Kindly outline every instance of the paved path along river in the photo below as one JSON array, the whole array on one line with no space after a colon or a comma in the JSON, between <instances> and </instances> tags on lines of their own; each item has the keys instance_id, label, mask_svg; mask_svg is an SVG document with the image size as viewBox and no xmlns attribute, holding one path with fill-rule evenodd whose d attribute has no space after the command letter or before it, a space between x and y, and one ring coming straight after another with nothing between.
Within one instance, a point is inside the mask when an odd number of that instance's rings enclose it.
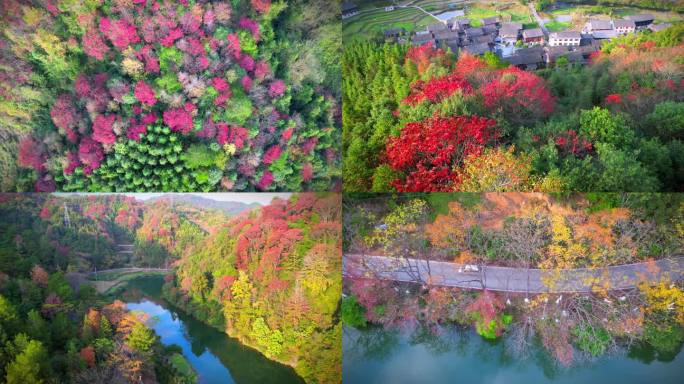
<instances>
[{"instance_id":1,"label":"paved path along river","mask_svg":"<svg viewBox=\"0 0 684 384\"><path fill-rule=\"evenodd\" d=\"M591 292L599 282L604 283L607 279L609 289L614 290L633 288L643 281L655 282L666 276L672 281L684 280L684 256L679 255L667 259L595 269L573 269L554 271L535 269L488 266L469 266L449 262L431 261L416 259L396 258L379 255L367 255L349 254L344 256L343 265L345 275L360 277L364 276L396 281L426 283L434 285L509 292L552 293L575 292ZM553 278L554 284L544 284Z\"/></svg>"}]
</instances>

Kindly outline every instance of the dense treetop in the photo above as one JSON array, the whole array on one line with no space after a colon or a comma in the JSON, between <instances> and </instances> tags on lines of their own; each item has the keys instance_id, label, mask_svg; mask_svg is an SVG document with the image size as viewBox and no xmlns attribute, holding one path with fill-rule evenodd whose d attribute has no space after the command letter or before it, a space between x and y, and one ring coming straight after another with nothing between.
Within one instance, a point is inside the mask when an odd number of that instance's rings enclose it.
<instances>
[{"instance_id":1,"label":"dense treetop","mask_svg":"<svg viewBox=\"0 0 684 384\"><path fill-rule=\"evenodd\" d=\"M337 56L340 46L339 26L335 19L335 2L316 1L187 1L63 0L40 2L7 0L3 7L2 83L0 116L3 136L9 139L2 147L3 190L181 191L244 190L330 190L338 178L338 93L340 70Z\"/></svg>"}]
</instances>

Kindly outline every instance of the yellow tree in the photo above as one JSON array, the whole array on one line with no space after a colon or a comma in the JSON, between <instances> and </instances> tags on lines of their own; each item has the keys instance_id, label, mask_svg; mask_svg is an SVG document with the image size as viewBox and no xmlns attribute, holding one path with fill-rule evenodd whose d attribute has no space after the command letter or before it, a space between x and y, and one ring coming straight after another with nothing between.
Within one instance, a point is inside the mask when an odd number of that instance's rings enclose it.
<instances>
[{"instance_id":1,"label":"yellow tree","mask_svg":"<svg viewBox=\"0 0 684 384\"><path fill-rule=\"evenodd\" d=\"M459 252L463 250L465 238L465 232L469 226L473 224L472 214L462 208L462 207L457 201L452 201L448 203L449 213L445 215L441 214L437 216L434 222L427 224L425 230L429 240L433 246L444 249L450 252Z\"/></svg>"}]
</instances>

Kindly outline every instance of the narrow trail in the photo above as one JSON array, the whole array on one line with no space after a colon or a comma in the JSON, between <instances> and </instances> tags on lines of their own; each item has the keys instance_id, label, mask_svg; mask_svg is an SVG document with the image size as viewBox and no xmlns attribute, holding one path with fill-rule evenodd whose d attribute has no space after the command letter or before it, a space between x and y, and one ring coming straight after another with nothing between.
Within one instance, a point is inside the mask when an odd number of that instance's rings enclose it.
<instances>
[{"instance_id":1,"label":"narrow trail","mask_svg":"<svg viewBox=\"0 0 684 384\"><path fill-rule=\"evenodd\" d=\"M614 266L597 269L586 269L548 270L472 265L467 266L450 262L429 261L417 259L397 258L375 255L346 254L343 260L343 275L355 277L370 277L380 279L473 289L484 289L505 292L552 293L589 293L599 287L615 290L634 288L643 282L657 282L666 276L672 281L684 280L684 256L678 255L671 258L639 263Z\"/></svg>"}]
</instances>

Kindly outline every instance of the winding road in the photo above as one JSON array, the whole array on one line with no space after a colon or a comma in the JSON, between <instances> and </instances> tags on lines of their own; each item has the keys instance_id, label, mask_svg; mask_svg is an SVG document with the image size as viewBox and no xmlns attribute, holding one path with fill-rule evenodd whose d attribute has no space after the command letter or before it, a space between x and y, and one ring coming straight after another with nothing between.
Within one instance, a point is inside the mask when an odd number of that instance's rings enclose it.
<instances>
[{"instance_id":1,"label":"winding road","mask_svg":"<svg viewBox=\"0 0 684 384\"><path fill-rule=\"evenodd\" d=\"M360 277L368 277L405 282L426 283L433 285L508 292L549 293L590 293L599 286L614 290L634 288L641 282L656 282L667 276L672 281L684 280L684 256L679 255L672 258L639 263L614 266L598 269L568 269L559 271L491 266L467 266L450 262L431 261L373 255L347 254L343 260L343 272L345 276Z\"/></svg>"},{"instance_id":2,"label":"winding road","mask_svg":"<svg viewBox=\"0 0 684 384\"><path fill-rule=\"evenodd\" d=\"M540 27L545 36L545 39L548 39L549 33L548 29L545 26L545 24L543 20L539 15L537 11L533 2L531 2L527 5L529 6L530 10Z\"/></svg>"}]
</instances>

